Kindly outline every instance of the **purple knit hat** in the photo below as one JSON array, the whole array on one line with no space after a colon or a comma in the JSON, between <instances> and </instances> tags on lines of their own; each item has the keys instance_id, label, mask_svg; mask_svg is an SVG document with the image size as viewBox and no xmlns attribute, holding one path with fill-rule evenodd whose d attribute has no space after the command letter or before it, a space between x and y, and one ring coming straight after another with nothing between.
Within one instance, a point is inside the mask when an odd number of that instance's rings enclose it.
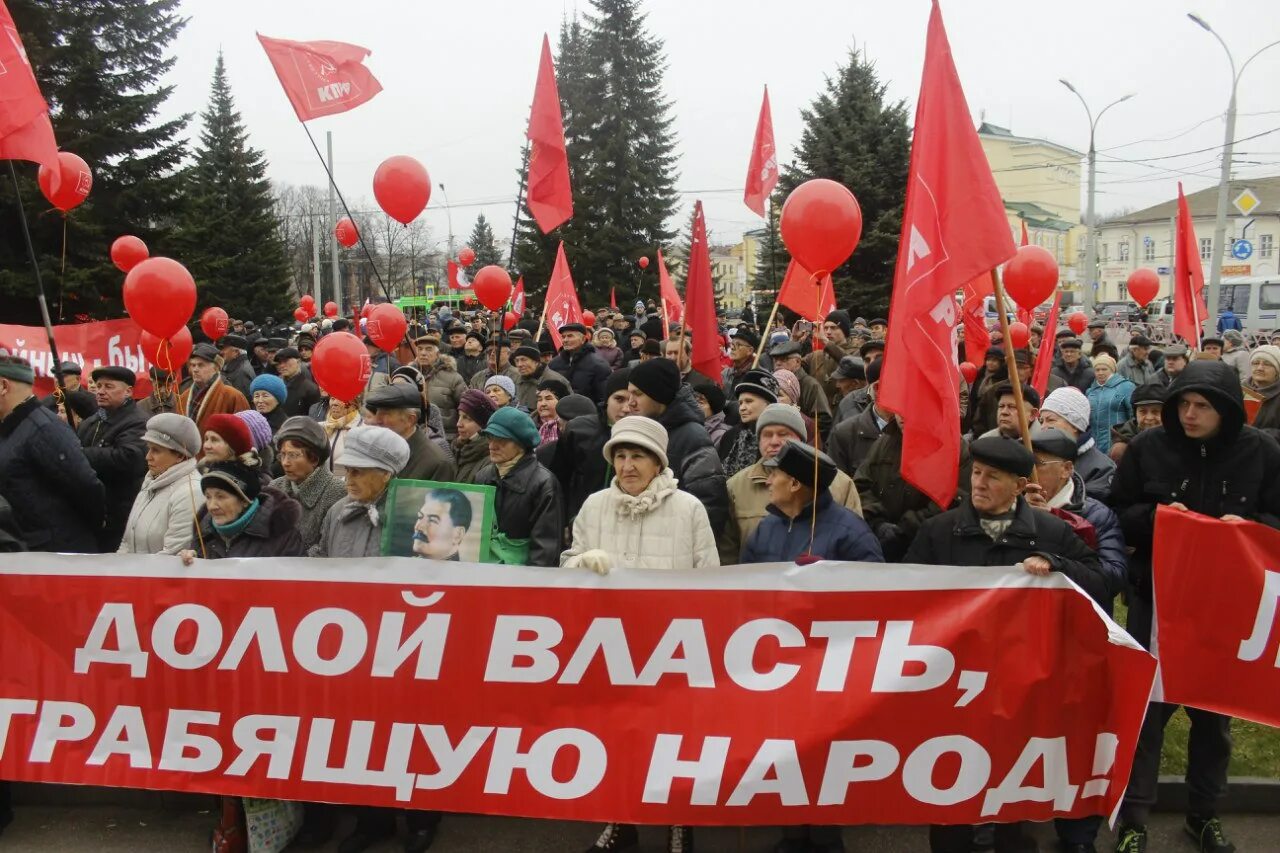
<instances>
[{"instance_id":1,"label":"purple knit hat","mask_svg":"<svg viewBox=\"0 0 1280 853\"><path fill-rule=\"evenodd\" d=\"M457 407L460 412L464 412L482 428L486 426L490 417L496 409L491 399L481 391L474 389L468 389L461 397Z\"/></svg>"},{"instance_id":2,"label":"purple knit hat","mask_svg":"<svg viewBox=\"0 0 1280 853\"><path fill-rule=\"evenodd\" d=\"M255 410L250 409L235 413L235 416L242 420L247 426L253 441L254 449L260 452L265 448L271 445L273 436L271 427L263 415Z\"/></svg>"}]
</instances>

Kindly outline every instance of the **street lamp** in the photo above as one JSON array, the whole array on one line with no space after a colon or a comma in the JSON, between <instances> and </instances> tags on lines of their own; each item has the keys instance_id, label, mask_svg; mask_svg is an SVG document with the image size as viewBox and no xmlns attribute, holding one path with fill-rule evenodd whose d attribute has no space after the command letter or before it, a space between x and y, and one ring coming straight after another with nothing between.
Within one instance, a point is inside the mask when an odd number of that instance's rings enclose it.
<instances>
[{"instance_id":1,"label":"street lamp","mask_svg":"<svg viewBox=\"0 0 1280 853\"><path fill-rule=\"evenodd\" d=\"M439 181L438 186L444 197L448 228L448 249L449 257L453 258L454 240L454 235L451 217L451 205L448 198L446 189L444 183Z\"/></svg>"},{"instance_id":2,"label":"street lamp","mask_svg":"<svg viewBox=\"0 0 1280 853\"><path fill-rule=\"evenodd\" d=\"M1266 50L1280 44L1280 40L1265 45L1248 58L1238 71L1232 54L1226 43L1204 18L1188 12L1188 18L1214 37L1222 47L1227 55L1232 75L1231 90L1226 119L1226 126L1215 219L1215 227L1212 248L1208 300L1207 328L1216 329L1214 319L1220 310L1221 268L1226 249L1226 222L1229 185L1232 165L1237 105L1237 88L1239 80L1252 60Z\"/></svg>"},{"instance_id":3,"label":"street lamp","mask_svg":"<svg viewBox=\"0 0 1280 853\"><path fill-rule=\"evenodd\" d=\"M1083 306L1086 314L1092 314L1095 302L1096 270L1097 266L1095 232L1096 149L1095 144L1095 133L1097 124L1103 114L1112 107L1134 97L1133 93L1127 94L1104 107L1095 118L1083 96L1067 79L1060 79L1061 83L1078 98L1084 107L1090 124L1088 156L1088 181L1086 223L1086 251L1085 264L1086 276Z\"/></svg>"}]
</instances>

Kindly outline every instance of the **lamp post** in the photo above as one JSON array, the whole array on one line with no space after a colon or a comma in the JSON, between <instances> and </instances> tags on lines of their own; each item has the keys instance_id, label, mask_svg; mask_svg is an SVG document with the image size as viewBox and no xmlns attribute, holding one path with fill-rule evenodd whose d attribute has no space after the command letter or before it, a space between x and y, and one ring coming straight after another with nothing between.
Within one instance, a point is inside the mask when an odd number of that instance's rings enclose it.
<instances>
[{"instance_id":1,"label":"lamp post","mask_svg":"<svg viewBox=\"0 0 1280 853\"><path fill-rule=\"evenodd\" d=\"M1206 318L1207 328L1216 329L1215 318L1220 311L1221 269L1226 250L1226 222L1229 187L1232 166L1237 106L1237 90L1239 80L1250 63L1264 51L1280 43L1276 41L1262 47L1247 59L1237 71L1233 55L1225 42L1206 20L1196 14L1188 13L1188 18L1214 37L1222 47L1227 56L1231 71L1231 91L1227 109L1225 135L1217 200L1207 300L1208 314Z\"/></svg>"},{"instance_id":2,"label":"lamp post","mask_svg":"<svg viewBox=\"0 0 1280 853\"><path fill-rule=\"evenodd\" d=\"M1096 125L1104 113L1112 107L1134 97L1133 93L1127 94L1104 107L1095 118L1086 101L1076 88L1067 79L1060 79L1061 83L1078 98L1084 107L1090 124L1089 145L1087 157L1088 167L1088 179L1086 221L1085 289L1083 303L1085 313L1091 315L1094 309L1097 265L1095 233L1096 150L1095 143Z\"/></svg>"},{"instance_id":3,"label":"lamp post","mask_svg":"<svg viewBox=\"0 0 1280 853\"><path fill-rule=\"evenodd\" d=\"M448 228L448 242L447 244L449 257L452 258L454 250L454 235L451 217L451 205L448 198L446 189L444 183L439 181L438 186L441 192L444 197Z\"/></svg>"}]
</instances>

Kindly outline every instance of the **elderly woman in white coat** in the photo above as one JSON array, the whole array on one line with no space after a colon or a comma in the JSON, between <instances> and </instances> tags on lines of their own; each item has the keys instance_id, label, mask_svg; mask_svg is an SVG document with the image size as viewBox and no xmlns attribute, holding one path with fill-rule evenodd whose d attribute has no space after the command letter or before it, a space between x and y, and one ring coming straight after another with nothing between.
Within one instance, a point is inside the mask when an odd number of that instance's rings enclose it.
<instances>
[{"instance_id":1,"label":"elderly woman in white coat","mask_svg":"<svg viewBox=\"0 0 1280 853\"><path fill-rule=\"evenodd\" d=\"M587 497L573 524L572 547L561 555L561 566L587 568L604 575L616 567L671 570L719 566L717 547L705 508L698 499L678 489L667 458L668 434L661 424L648 418L632 415L616 421L602 452L615 473L608 487ZM638 832L632 825L608 823L591 850L609 851L635 847ZM668 850L692 850L692 830L688 826L669 827Z\"/></svg>"},{"instance_id":2,"label":"elderly woman in white coat","mask_svg":"<svg viewBox=\"0 0 1280 853\"><path fill-rule=\"evenodd\" d=\"M175 413L161 413L147 420L145 434L147 471L132 507L118 553L153 554L177 554L186 547L191 538L193 519L197 505L203 505L203 493L199 484L200 476L195 458L201 450L201 436L194 420Z\"/></svg>"}]
</instances>

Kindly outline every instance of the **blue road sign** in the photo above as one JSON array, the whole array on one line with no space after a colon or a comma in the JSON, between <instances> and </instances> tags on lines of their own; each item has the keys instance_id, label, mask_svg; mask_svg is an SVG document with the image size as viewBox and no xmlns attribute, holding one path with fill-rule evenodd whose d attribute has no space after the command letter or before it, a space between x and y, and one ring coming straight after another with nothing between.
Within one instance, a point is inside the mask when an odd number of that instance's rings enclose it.
<instances>
[{"instance_id":1,"label":"blue road sign","mask_svg":"<svg viewBox=\"0 0 1280 853\"><path fill-rule=\"evenodd\" d=\"M1238 260L1246 260L1250 258L1253 252L1253 247L1250 241L1246 239L1237 239L1232 245L1232 256Z\"/></svg>"},{"instance_id":2,"label":"blue road sign","mask_svg":"<svg viewBox=\"0 0 1280 853\"><path fill-rule=\"evenodd\" d=\"M1171 268L1166 266L1159 266L1156 270L1159 275L1169 275L1171 272Z\"/></svg>"}]
</instances>

